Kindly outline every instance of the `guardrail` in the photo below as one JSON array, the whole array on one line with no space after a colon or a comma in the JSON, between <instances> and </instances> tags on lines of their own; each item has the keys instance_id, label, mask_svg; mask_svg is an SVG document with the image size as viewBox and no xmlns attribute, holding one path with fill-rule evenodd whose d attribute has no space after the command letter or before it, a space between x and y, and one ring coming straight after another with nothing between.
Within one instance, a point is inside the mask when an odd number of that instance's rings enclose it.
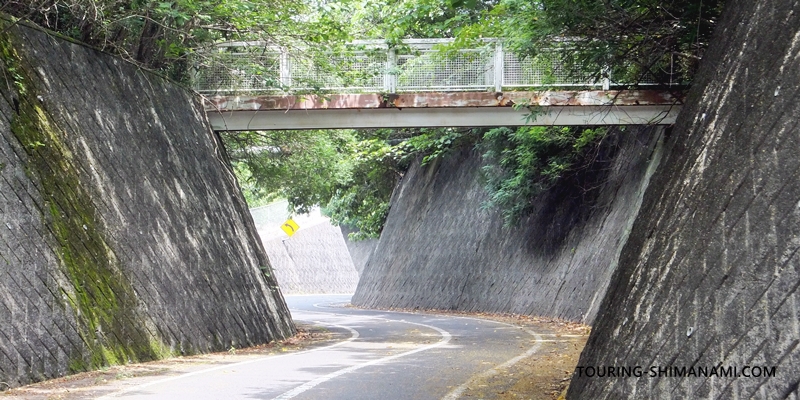
<instances>
[{"instance_id":1,"label":"guardrail","mask_svg":"<svg viewBox=\"0 0 800 400\"><path fill-rule=\"evenodd\" d=\"M438 91L502 91L510 89L550 87L596 89L608 90L614 84L608 73L587 74L585 78L575 78L560 61L557 52L544 52L535 59L522 59L504 49L501 40L485 39L482 46L445 53L436 46L451 43L453 39L408 39L401 46L391 47L380 41L355 41L339 52L309 52L276 47L262 42L232 42L219 44L215 53L207 53L198 67L194 83L195 89L202 93L288 93L306 91L324 91L338 93L366 92L383 93ZM644 80L636 84L640 86L657 83ZM598 81L590 76L601 76Z\"/></svg>"}]
</instances>

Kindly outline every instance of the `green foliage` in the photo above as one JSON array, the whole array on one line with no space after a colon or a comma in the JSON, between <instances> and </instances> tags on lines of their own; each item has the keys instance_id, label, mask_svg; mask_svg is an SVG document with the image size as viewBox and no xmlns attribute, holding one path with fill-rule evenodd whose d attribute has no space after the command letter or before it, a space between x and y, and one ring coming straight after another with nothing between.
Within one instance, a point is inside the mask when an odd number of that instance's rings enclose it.
<instances>
[{"instance_id":1,"label":"green foliage","mask_svg":"<svg viewBox=\"0 0 800 400\"><path fill-rule=\"evenodd\" d=\"M335 186L347 180L351 173L348 155L352 154L356 141L351 131L328 130L316 131L300 131L232 132L224 134L223 138L243 187L243 191L251 206L260 205L278 197L287 199L293 212L304 213L314 206L322 203L332 196Z\"/></svg>"},{"instance_id":2,"label":"green foliage","mask_svg":"<svg viewBox=\"0 0 800 400\"><path fill-rule=\"evenodd\" d=\"M324 3L320 4L294 0L38 0L0 0L0 10L15 16L30 20L62 34L118 54L149 68L160 70L179 80L188 80L192 67L204 53L200 51L218 41L239 40L265 40L276 45L290 45L340 42L345 39L347 30L343 26L345 20L334 18L329 11L337 5Z\"/></svg>"},{"instance_id":3,"label":"green foliage","mask_svg":"<svg viewBox=\"0 0 800 400\"><path fill-rule=\"evenodd\" d=\"M480 136L480 130L476 129L442 128L428 129L422 128L418 135L412 137L398 146L400 150L410 158L422 157L421 163L424 165L435 159L445 156L454 149L460 148L466 145L474 144Z\"/></svg>"},{"instance_id":4,"label":"green foliage","mask_svg":"<svg viewBox=\"0 0 800 400\"><path fill-rule=\"evenodd\" d=\"M432 38L455 37L463 27L481 23L483 14L492 8L494 1L482 1L470 0L465 2L470 7L451 7L451 0L365 0L353 2L353 14L351 32L354 37L384 39L391 44L397 44L400 40L408 38Z\"/></svg>"},{"instance_id":5,"label":"green foliage","mask_svg":"<svg viewBox=\"0 0 800 400\"><path fill-rule=\"evenodd\" d=\"M722 0L607 0L355 0L333 1L281 0L0 0L2 11L31 20L66 35L115 52L147 67L162 70L177 79L187 80L194 66L220 61L207 57L209 48L219 41L263 40L271 45L310 49L294 63L308 63L308 70L333 78L343 85L369 81L384 66L378 61L374 69L348 72L347 57L332 62L325 51L344 49L345 40L381 38L394 47L403 39L455 37L455 44L446 48L448 54L488 37L501 37L508 49L550 69L551 76L561 72L551 50L558 48L568 72L589 79L607 75L620 82L656 81L660 82L689 81L722 8ZM361 236L378 236L388 211L391 192L413 158L421 157L424 165L458 147L472 145L483 135L481 147L485 153L487 185L492 197L488 205L502 208L508 225L517 222L530 208L530 198L551 186L563 175L580 167L590 148L605 135L605 129L528 128L497 128L485 133L472 129L424 129L410 130L246 132L225 134L224 138L248 202L254 207L280 197L288 199L293 212L304 212L319 204L335 222L357 226ZM253 74L274 87L280 77L271 76L266 65L247 65ZM305 91L318 91L321 83L308 80ZM48 143L32 141L27 145L34 150Z\"/></svg>"},{"instance_id":6,"label":"green foliage","mask_svg":"<svg viewBox=\"0 0 800 400\"><path fill-rule=\"evenodd\" d=\"M486 163L482 171L486 181L486 188L491 197L484 206L499 208L503 214L505 226L516 226L522 218L530 213L536 196L553 187L565 174L575 171L584 165L588 154L607 133L607 128L589 129L565 127L524 127L516 129L502 127L488 130L479 145Z\"/></svg>"},{"instance_id":7,"label":"green foliage","mask_svg":"<svg viewBox=\"0 0 800 400\"><path fill-rule=\"evenodd\" d=\"M281 196L276 192L269 193L264 186L259 186L257 177L254 176L249 166L246 162L233 162L233 168L246 202L250 208L261 207L269 204L276 200Z\"/></svg>"},{"instance_id":8,"label":"green foliage","mask_svg":"<svg viewBox=\"0 0 800 400\"><path fill-rule=\"evenodd\" d=\"M616 82L639 83L686 83L690 81L715 26L723 5L723 0L678 0L667 2L652 0L577 1L573 0L394 0L384 1L365 0L347 2L352 15L350 33L352 37L385 39L390 45L398 45L400 40L407 38L434 38L453 37L457 41L446 48L450 50L473 46L482 38L497 37L504 39L506 48L534 62L553 65L556 60L562 66L552 74L568 73L583 79L598 81L607 76Z\"/></svg>"},{"instance_id":9,"label":"green foliage","mask_svg":"<svg viewBox=\"0 0 800 400\"><path fill-rule=\"evenodd\" d=\"M665 83L672 81L689 81L707 44L722 9L723 0L677 0L668 2L652 0L614 0L604 1L582 0L501 0L483 20L491 22L462 30L463 34L474 37L483 34L504 37L507 48L529 58L545 55L554 48L564 50L560 52L563 62L571 73L583 76L590 73L596 80L605 74L620 82L639 82L647 80Z\"/></svg>"},{"instance_id":10,"label":"green foliage","mask_svg":"<svg viewBox=\"0 0 800 400\"><path fill-rule=\"evenodd\" d=\"M421 157L423 165L438 157L442 157L455 148L473 143L477 137L472 129L439 128L402 131L379 130L368 134L376 135L358 143L350 168L351 177L338 187L325 208L325 212L336 223L351 225L359 229L350 238L357 239L379 236L389 211L391 195L396 185L414 159Z\"/></svg>"},{"instance_id":11,"label":"green foliage","mask_svg":"<svg viewBox=\"0 0 800 400\"><path fill-rule=\"evenodd\" d=\"M347 224L360 229L355 238L376 237L380 234L388 209L392 190L407 167L403 150L389 145L386 140L390 131L386 130L357 132L350 130L320 130L316 131L285 131L228 133L223 136L246 199L251 207L265 204L276 198L287 198L291 213L306 213L313 207L322 206L324 214L328 215L334 224Z\"/></svg>"},{"instance_id":12,"label":"green foliage","mask_svg":"<svg viewBox=\"0 0 800 400\"><path fill-rule=\"evenodd\" d=\"M352 240L374 237L378 237L382 229L389 210L389 202L393 190L407 167L401 164L403 157L403 153L389 145L381 137L361 140L357 145L352 158L348 160L350 176L335 188L334 192L325 206L324 211L331 219L333 223L350 225L358 229L351 236Z\"/></svg>"},{"instance_id":13,"label":"green foliage","mask_svg":"<svg viewBox=\"0 0 800 400\"><path fill-rule=\"evenodd\" d=\"M334 224L345 224L358 228L351 238L359 239L379 236L389 210L389 201L396 185L414 159L423 156L423 163L445 155L453 148L474 143L479 135L471 129L444 129L398 130L383 129L358 131L346 130L245 132L227 133L223 136L246 199L251 207L267 204L276 198L287 198L292 213L307 213L312 207L321 206L324 214L330 217Z\"/></svg>"}]
</instances>

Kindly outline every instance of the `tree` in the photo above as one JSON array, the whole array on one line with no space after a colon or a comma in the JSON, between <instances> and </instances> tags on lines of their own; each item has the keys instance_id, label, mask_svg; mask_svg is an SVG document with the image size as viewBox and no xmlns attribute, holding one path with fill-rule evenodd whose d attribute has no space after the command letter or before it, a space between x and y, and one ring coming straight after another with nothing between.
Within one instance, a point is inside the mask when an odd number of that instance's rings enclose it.
<instances>
[{"instance_id":1,"label":"tree","mask_svg":"<svg viewBox=\"0 0 800 400\"><path fill-rule=\"evenodd\" d=\"M689 83L722 10L723 0L612 0L502 0L484 15L484 23L460 31L466 38L489 35L503 37L507 48L530 59L557 47L564 63L576 74L609 74L619 82Z\"/></svg>"},{"instance_id":2,"label":"tree","mask_svg":"<svg viewBox=\"0 0 800 400\"><path fill-rule=\"evenodd\" d=\"M222 136L251 206L260 205L278 197L287 199L293 212L304 213L314 206L325 203L333 195L335 188L350 179L351 171L351 159L356 143L356 138L351 130L300 130L296 131L230 132Z\"/></svg>"},{"instance_id":3,"label":"tree","mask_svg":"<svg viewBox=\"0 0 800 400\"><path fill-rule=\"evenodd\" d=\"M0 11L34 22L47 28L119 55L151 69L160 70L177 80L188 82L192 66L207 48L220 41L235 40L265 40L271 43L289 45L337 42L345 40L345 30L337 19L331 18L322 5L308 3L301 0L0 0Z\"/></svg>"},{"instance_id":4,"label":"tree","mask_svg":"<svg viewBox=\"0 0 800 400\"><path fill-rule=\"evenodd\" d=\"M534 198L555 186L566 175L575 173L592 163L592 155L609 130L605 127L590 128L572 127L522 127L514 129L502 127L488 130L478 146L481 151L484 162L482 173L489 199L484 206L499 209L504 219L504 226L517 226L522 218L530 214L534 208Z\"/></svg>"},{"instance_id":5,"label":"tree","mask_svg":"<svg viewBox=\"0 0 800 400\"><path fill-rule=\"evenodd\" d=\"M387 0L381 1L366 0L353 2L353 15L351 28L352 36L358 38L384 39L391 44L397 44L400 40L408 38L447 38L457 36L460 30L464 27L479 23L482 15L494 6L495 1L472 1L471 7L452 7L449 0Z\"/></svg>"},{"instance_id":6,"label":"tree","mask_svg":"<svg viewBox=\"0 0 800 400\"><path fill-rule=\"evenodd\" d=\"M223 138L249 204L255 206L265 204L275 198L287 198L291 213L307 213L312 207L322 206L324 214L330 216L333 222L351 225L361 230L355 236L361 238L376 237L380 234L389 206L389 199L395 186L408 166L408 159L402 149L389 144L389 136L394 132L386 129L362 131L338 130L248 132L224 133Z\"/></svg>"}]
</instances>

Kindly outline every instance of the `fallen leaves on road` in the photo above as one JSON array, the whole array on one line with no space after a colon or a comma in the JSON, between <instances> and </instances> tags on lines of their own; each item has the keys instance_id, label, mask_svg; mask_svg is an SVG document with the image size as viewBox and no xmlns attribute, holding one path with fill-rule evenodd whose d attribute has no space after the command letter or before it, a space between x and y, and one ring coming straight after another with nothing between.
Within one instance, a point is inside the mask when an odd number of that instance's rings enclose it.
<instances>
[{"instance_id":1,"label":"fallen leaves on road","mask_svg":"<svg viewBox=\"0 0 800 400\"><path fill-rule=\"evenodd\" d=\"M541 400L559 400L563 399L582 350L588 338L591 327L579 323L552 318L547 318L515 314L496 314L480 312L463 312L447 310L391 309L391 311L452 315L493 320L527 328L543 336L542 347L534 354L497 374L471 382L468 388L461 397L467 399L496 399L503 400L518 399Z\"/></svg>"}]
</instances>

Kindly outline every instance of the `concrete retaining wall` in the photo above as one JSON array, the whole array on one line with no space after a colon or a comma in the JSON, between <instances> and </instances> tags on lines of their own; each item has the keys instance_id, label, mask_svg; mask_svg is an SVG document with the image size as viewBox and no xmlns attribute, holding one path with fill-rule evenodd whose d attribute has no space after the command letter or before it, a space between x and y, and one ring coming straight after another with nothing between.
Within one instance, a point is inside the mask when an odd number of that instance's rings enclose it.
<instances>
[{"instance_id":1,"label":"concrete retaining wall","mask_svg":"<svg viewBox=\"0 0 800 400\"><path fill-rule=\"evenodd\" d=\"M622 398L697 399L800 399L800 211L800 130L797 125L800 118L799 88L800 66L800 2L794 1L729 1L685 107L666 146L663 167L655 174L609 290L579 366L642 366L647 374L642 378L605 378L574 376L568 397L574 399ZM693 377L650 376L650 366L660 367L695 368ZM763 370L744 370L748 366L768 367ZM766 376L774 366L775 376ZM715 365L725 368L713 373Z\"/></svg>"},{"instance_id":2,"label":"concrete retaining wall","mask_svg":"<svg viewBox=\"0 0 800 400\"><path fill-rule=\"evenodd\" d=\"M289 237L279 228L289 216L286 201L280 201L267 206L251 209L255 223L283 293L290 294L329 293L354 293L358 280L358 275L340 229L330 224L329 219L321 215L318 209L313 210L310 214L293 217L299 226L298 232Z\"/></svg>"},{"instance_id":3,"label":"concrete retaining wall","mask_svg":"<svg viewBox=\"0 0 800 400\"><path fill-rule=\"evenodd\" d=\"M66 42L35 29L0 22L0 221L0 382L14 386L116 363L154 359L171 354L190 354L253 345L293 335L294 328L262 247L219 142L206 123L203 112L191 94L148 72L92 49Z\"/></svg>"},{"instance_id":4,"label":"concrete retaining wall","mask_svg":"<svg viewBox=\"0 0 800 400\"><path fill-rule=\"evenodd\" d=\"M360 276L363 271L364 267L378 243L378 239L349 240L349 234L355 231L353 228L346 226L340 226L342 234L344 238L353 263Z\"/></svg>"},{"instance_id":5,"label":"concrete retaining wall","mask_svg":"<svg viewBox=\"0 0 800 400\"><path fill-rule=\"evenodd\" d=\"M451 155L438 163L423 167L414 164L393 196L391 210L379 242L366 265L353 300L354 304L370 307L426 308L515 313L557 317L589 323L593 320L638 207L650 174L658 163L661 128L629 128L607 138L594 164L589 170L571 177L562 184L533 201L538 205L533 215L522 221L519 228L507 229L502 227L502 217L496 212L483 209L482 204L488 199L480 179L480 155L468 149Z\"/></svg>"}]
</instances>

